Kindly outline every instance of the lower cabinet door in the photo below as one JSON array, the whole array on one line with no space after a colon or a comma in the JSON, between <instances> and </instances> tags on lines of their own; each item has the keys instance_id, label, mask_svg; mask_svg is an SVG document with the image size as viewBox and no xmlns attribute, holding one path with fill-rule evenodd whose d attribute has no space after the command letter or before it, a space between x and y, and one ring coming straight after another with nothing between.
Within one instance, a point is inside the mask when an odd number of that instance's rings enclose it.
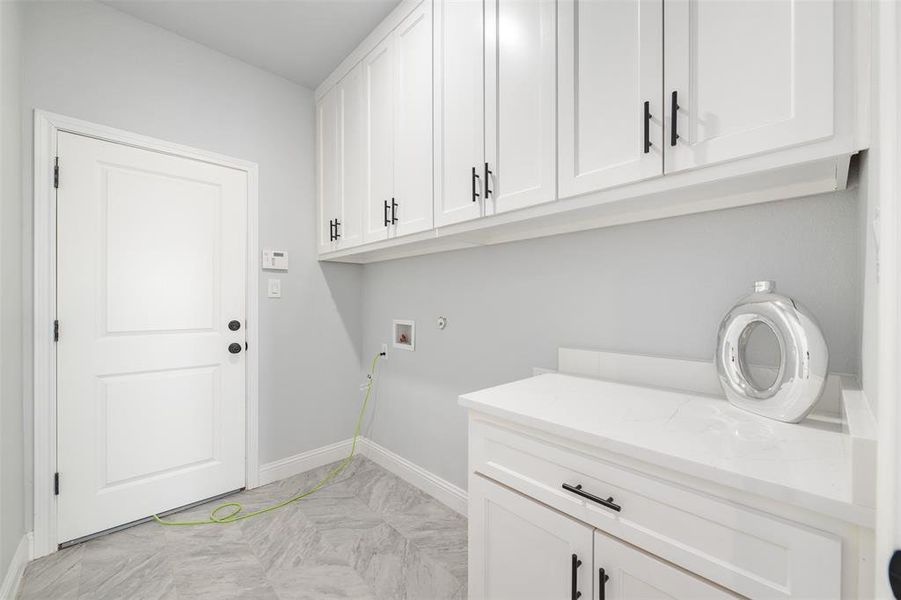
<instances>
[{"instance_id":1,"label":"lower cabinet door","mask_svg":"<svg viewBox=\"0 0 901 600\"><path fill-rule=\"evenodd\" d=\"M593 578L598 600L710 600L735 599L740 597L676 567L600 531L594 531L594 561Z\"/></svg>"},{"instance_id":2,"label":"lower cabinet door","mask_svg":"<svg viewBox=\"0 0 901 600\"><path fill-rule=\"evenodd\" d=\"M548 507L478 475L472 475L470 479L469 526L469 600L483 599L500 600L592 598L592 528L567 517Z\"/></svg>"}]
</instances>

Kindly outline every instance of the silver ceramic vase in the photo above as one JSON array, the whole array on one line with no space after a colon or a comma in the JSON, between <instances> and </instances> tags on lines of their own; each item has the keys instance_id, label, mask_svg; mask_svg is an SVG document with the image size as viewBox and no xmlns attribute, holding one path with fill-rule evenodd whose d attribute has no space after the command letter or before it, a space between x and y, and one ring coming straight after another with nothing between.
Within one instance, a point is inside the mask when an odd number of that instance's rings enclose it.
<instances>
[{"instance_id":1,"label":"silver ceramic vase","mask_svg":"<svg viewBox=\"0 0 901 600\"><path fill-rule=\"evenodd\" d=\"M775 292L775 283L771 281L759 281L754 284L754 292L738 301L727 313L719 328L715 361L719 380L727 398L732 404L745 410L784 422L799 422L811 411L823 392L828 371L828 349L820 328L808 310L796 301ZM746 356L748 342L753 331L760 326L770 327L778 343L781 356L773 384L761 388L752 377L753 365L749 364Z\"/></svg>"}]
</instances>

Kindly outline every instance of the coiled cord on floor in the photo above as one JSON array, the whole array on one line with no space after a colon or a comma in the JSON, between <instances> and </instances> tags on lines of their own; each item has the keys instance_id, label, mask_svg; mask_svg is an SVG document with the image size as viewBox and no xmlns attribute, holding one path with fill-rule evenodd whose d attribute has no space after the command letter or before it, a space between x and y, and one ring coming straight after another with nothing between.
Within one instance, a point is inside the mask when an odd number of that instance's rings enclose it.
<instances>
[{"instance_id":1,"label":"coiled cord on floor","mask_svg":"<svg viewBox=\"0 0 901 600\"><path fill-rule=\"evenodd\" d=\"M160 524L170 526L184 526L231 523L273 511L304 498L316 492L340 474L347 466L353 458L363 419L374 382L374 376L376 364L383 354L379 353L373 358L367 378L366 389L354 430L351 449L349 454L323 477L320 481L310 488L275 504L250 512L244 513L242 503L234 502L229 502L218 505L211 511L208 519L185 521L170 521L161 519L157 514L153 515L153 519ZM221 511L230 510L227 514L220 515Z\"/></svg>"}]
</instances>

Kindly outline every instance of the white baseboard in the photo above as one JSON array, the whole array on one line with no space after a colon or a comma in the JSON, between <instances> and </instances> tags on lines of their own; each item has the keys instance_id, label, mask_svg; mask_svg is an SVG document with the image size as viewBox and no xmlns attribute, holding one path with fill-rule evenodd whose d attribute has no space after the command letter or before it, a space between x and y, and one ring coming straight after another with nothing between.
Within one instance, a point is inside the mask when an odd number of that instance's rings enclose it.
<instances>
[{"instance_id":1,"label":"white baseboard","mask_svg":"<svg viewBox=\"0 0 901 600\"><path fill-rule=\"evenodd\" d=\"M14 600L19 590L26 565L32 557L32 533L29 532L22 537L14 554L6 573L0 586L0 600Z\"/></svg>"},{"instance_id":2,"label":"white baseboard","mask_svg":"<svg viewBox=\"0 0 901 600\"><path fill-rule=\"evenodd\" d=\"M345 458L350 452L352 440L349 439L261 465L259 471L259 485L264 485L296 475Z\"/></svg>"},{"instance_id":3,"label":"white baseboard","mask_svg":"<svg viewBox=\"0 0 901 600\"><path fill-rule=\"evenodd\" d=\"M357 452L421 490L461 515L467 516L468 495L466 491L376 443L366 438L360 437L357 443ZM264 485L299 474L324 465L343 459L350 451L352 440L346 440L262 465L259 470L259 485Z\"/></svg>"},{"instance_id":4,"label":"white baseboard","mask_svg":"<svg viewBox=\"0 0 901 600\"><path fill-rule=\"evenodd\" d=\"M378 444L367 438L362 438L362 453L371 460L424 492L463 516L468 514L468 495L466 491Z\"/></svg>"}]
</instances>

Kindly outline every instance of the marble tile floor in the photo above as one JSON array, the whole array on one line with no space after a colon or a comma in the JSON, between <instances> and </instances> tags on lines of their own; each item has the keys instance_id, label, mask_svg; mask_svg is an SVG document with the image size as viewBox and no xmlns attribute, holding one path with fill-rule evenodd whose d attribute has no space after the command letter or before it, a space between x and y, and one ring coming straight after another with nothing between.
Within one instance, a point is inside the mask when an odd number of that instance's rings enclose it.
<instances>
[{"instance_id":1,"label":"marble tile floor","mask_svg":"<svg viewBox=\"0 0 901 600\"><path fill-rule=\"evenodd\" d=\"M153 523L146 523L75 546L28 564L18 600L80 600L233 599L288 600L312 598L423 599L465 599L467 578L466 519L364 457L356 457L346 470L332 483L311 496L279 510L233 524L186 527L166 527ZM331 465L230 497L252 510L289 496L319 480ZM171 518L198 518L207 514L211 506L200 506Z\"/></svg>"}]
</instances>

